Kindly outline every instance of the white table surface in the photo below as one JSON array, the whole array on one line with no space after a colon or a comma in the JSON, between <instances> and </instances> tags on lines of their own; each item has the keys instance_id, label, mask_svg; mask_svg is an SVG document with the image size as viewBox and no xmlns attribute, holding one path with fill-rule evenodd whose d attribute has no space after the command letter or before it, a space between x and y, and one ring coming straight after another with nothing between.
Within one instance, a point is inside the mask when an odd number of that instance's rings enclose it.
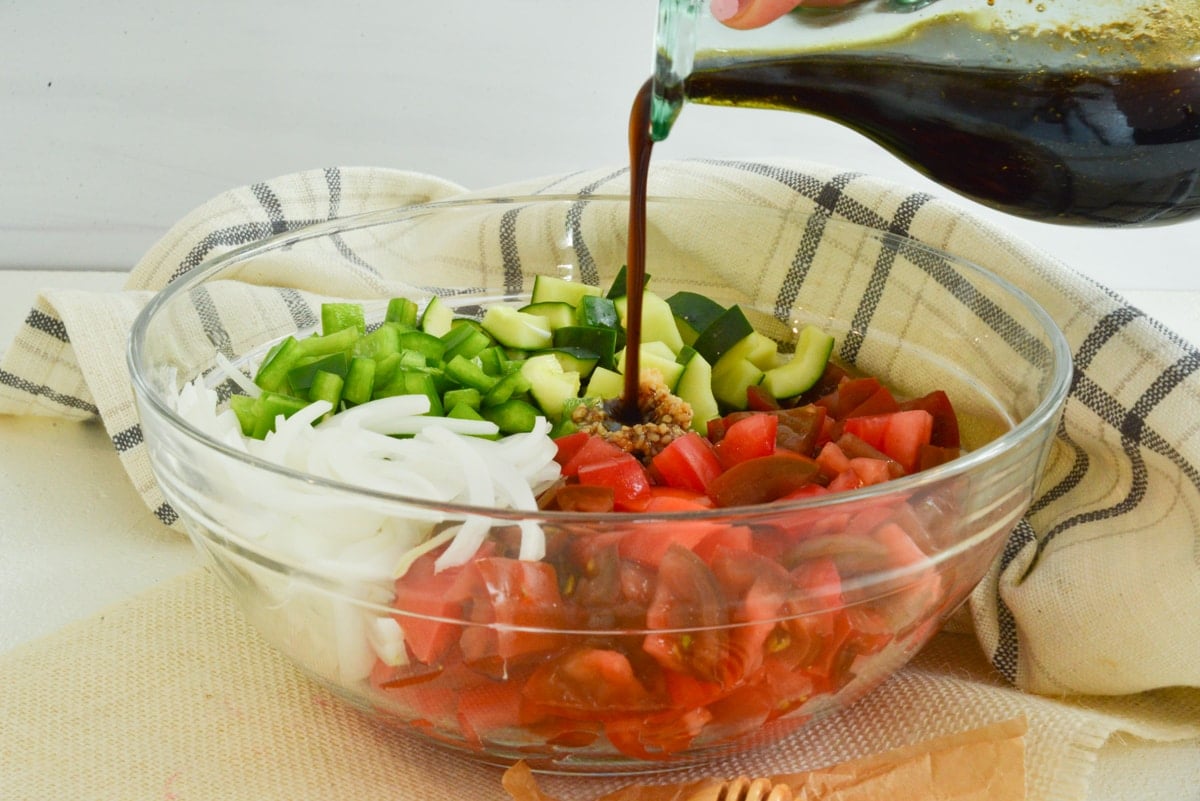
<instances>
[{"instance_id":1,"label":"white table surface","mask_svg":"<svg viewBox=\"0 0 1200 801\"><path fill-rule=\"evenodd\" d=\"M37 3L0 3L0 98L0 349L6 346L37 289L49 286L115 290L129 266L180 216L224 189L297 170L334 165L376 164L433 173L476 188L531 176L624 162L626 114L634 91L648 73L655 6L651 0L557 3L520 0L337 3L214 0L193 5L129 0L84 4L45 0ZM133 492L100 425L0 416L0 653L40 637L200 564L188 543L156 522ZM1014 220L973 207L1072 267L1117 290L1194 342L1200 342L1200 223L1130 231L1094 231ZM826 122L791 114L692 107L656 158L794 156L846 166L939 193L946 193L865 140ZM1092 797L1099 801L1200 799L1200 760L1195 749L1124 742L1104 747ZM1195 777L1187 788L1155 785L1162 775Z\"/></svg>"}]
</instances>

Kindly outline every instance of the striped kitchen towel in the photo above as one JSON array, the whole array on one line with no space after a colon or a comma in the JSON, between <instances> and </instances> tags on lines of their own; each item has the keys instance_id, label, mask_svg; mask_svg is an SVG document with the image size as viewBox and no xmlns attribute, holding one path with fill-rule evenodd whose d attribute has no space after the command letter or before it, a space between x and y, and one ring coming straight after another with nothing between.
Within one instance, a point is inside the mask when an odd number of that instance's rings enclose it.
<instances>
[{"instance_id":1,"label":"striped kitchen towel","mask_svg":"<svg viewBox=\"0 0 1200 801\"><path fill-rule=\"evenodd\" d=\"M1121 694L1168 686L1200 686L1200 351L1109 291L950 203L873 177L812 163L780 160L662 162L652 169L651 193L769 204L897 233L984 265L1035 297L1061 326L1074 352L1075 372L1056 447L1038 496L971 601L977 638L994 667L1016 686L1040 693ZM462 195L463 189L427 175L374 168L341 168L295 174L224 193L181 220L134 266L124 292L109 294L51 290L40 295L0 365L0 413L102 419L136 487L163 523L174 524L176 517L153 482L123 357L131 319L152 293L211 258L234 247L335 216ZM532 180L475 194L624 194L629 180L625 169L616 167ZM371 285L378 276L349 257L297 289L329 295Z\"/></svg>"}]
</instances>

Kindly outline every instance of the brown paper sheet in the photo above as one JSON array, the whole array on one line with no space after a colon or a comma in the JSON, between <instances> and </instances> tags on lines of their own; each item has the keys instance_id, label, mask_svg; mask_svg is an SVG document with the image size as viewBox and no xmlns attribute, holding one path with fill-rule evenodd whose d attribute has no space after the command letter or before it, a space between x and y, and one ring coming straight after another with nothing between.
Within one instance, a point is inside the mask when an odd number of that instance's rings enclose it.
<instances>
[{"instance_id":1,"label":"brown paper sheet","mask_svg":"<svg viewBox=\"0 0 1200 801\"><path fill-rule=\"evenodd\" d=\"M631 785L604 796L597 801L794 801L1017 801L1025 800L1024 737L1027 725L1022 717L930 740L850 762L811 771L771 776L751 790L745 780L710 779L675 785ZM541 791L530 768L521 762L504 773L503 785L515 801L556 801ZM781 785L787 788L769 796L769 787Z\"/></svg>"}]
</instances>

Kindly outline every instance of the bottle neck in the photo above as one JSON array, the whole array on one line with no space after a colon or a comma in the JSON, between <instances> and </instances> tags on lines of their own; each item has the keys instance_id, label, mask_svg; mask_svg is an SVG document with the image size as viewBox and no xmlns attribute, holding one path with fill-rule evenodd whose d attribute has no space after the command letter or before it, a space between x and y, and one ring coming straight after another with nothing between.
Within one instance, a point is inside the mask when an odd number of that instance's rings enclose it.
<instances>
[{"instance_id":1,"label":"bottle neck","mask_svg":"<svg viewBox=\"0 0 1200 801\"><path fill-rule=\"evenodd\" d=\"M666 139L685 102L684 82L692 72L697 43L696 32L705 0L660 0L655 42L655 57L650 106L650 135L653 142Z\"/></svg>"}]
</instances>

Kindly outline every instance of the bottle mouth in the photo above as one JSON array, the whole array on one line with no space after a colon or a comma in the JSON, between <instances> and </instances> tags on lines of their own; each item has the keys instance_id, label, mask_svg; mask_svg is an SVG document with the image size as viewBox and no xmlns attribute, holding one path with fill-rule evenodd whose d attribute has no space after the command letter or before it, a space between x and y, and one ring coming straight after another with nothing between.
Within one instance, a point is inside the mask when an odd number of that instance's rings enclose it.
<instances>
[{"instance_id":1,"label":"bottle mouth","mask_svg":"<svg viewBox=\"0 0 1200 801\"><path fill-rule=\"evenodd\" d=\"M652 81L650 117L650 136L653 142L666 139L685 102L684 82L693 69L697 41L696 32L704 0L660 0L655 42L655 60Z\"/></svg>"}]
</instances>

